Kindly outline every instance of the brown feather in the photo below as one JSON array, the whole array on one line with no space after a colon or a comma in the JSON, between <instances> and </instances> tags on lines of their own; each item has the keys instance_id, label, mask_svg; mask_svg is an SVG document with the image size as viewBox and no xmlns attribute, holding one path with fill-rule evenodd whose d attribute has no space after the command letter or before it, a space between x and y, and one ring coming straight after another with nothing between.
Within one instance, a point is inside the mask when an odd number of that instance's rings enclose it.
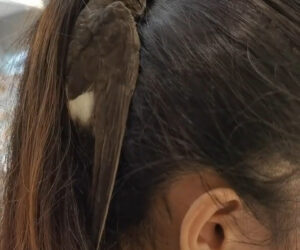
<instances>
[{"instance_id":1,"label":"brown feather","mask_svg":"<svg viewBox=\"0 0 300 250\"><path fill-rule=\"evenodd\" d=\"M93 214L94 222L93 228L100 240L105 225L102 223L106 218L119 162L120 153L124 135L129 107L137 79L139 66L139 41L134 20L129 10L121 2L117 2L108 6L104 12L105 19L99 37L94 38L101 43L101 59L100 68L98 72L99 78L99 83L106 83L95 85L95 122L94 126L95 138L95 155L92 191Z\"/></svg>"},{"instance_id":2,"label":"brown feather","mask_svg":"<svg viewBox=\"0 0 300 250\"><path fill-rule=\"evenodd\" d=\"M89 199L92 213L92 226L93 238L97 249L99 249L116 177L130 103L135 87L138 75L140 42L134 18L143 12L145 5L145 0L143 3L130 0L119 2L93 0L89 2L78 18L73 34L74 38L71 42L69 48L67 83L68 98L73 99L89 90L93 90L95 97L94 115L92 123L92 127L95 140L92 188Z\"/></svg>"}]
</instances>

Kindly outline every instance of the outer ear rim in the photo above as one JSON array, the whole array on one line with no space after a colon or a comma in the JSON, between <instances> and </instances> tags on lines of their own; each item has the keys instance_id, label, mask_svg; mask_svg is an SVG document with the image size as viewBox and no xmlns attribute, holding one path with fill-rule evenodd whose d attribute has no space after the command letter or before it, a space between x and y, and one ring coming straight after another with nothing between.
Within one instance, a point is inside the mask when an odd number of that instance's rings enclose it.
<instances>
[{"instance_id":1,"label":"outer ear rim","mask_svg":"<svg viewBox=\"0 0 300 250\"><path fill-rule=\"evenodd\" d=\"M199 250L199 244L198 240L202 230L205 225L209 222L218 223L222 211L226 211L226 204L232 204L233 201L236 205L232 211L227 211L227 213L231 213L234 210L238 210L243 205L240 198L233 189L224 187L222 188L216 188L202 194L194 201L186 213L182 222L180 230L180 250ZM204 249L210 249L209 244L203 243L201 250Z\"/></svg>"}]
</instances>

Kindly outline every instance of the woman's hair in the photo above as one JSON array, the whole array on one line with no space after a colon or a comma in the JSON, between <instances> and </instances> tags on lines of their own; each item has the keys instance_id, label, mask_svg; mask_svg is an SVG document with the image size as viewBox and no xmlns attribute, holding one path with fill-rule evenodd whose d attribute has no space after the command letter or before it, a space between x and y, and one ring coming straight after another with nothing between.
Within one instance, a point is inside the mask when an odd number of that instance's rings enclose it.
<instances>
[{"instance_id":1,"label":"woman's hair","mask_svg":"<svg viewBox=\"0 0 300 250\"><path fill-rule=\"evenodd\" d=\"M192 172L200 173L205 169L210 169L226 180L248 205L250 211L272 231L274 240L287 239L291 230L298 226L292 221L299 215L295 207L300 192L290 184L297 182L300 159L300 8L298 0L229 0L158 0L149 2L145 16L137 22L142 46L140 53L140 72L136 90L132 99L114 194L107 223L105 238L108 246L113 240L118 242L127 231L144 224L153 196L159 193L159 185L166 182L177 173ZM68 48L74 24L86 1L78 0L51 0L31 32L25 69L18 88L18 99L14 117L1 227L1 249L32 250L84 250L93 249L89 224L93 221L87 201L91 181L92 147L78 142L80 133L72 123L68 113L65 89L65 71Z\"/></svg>"}]
</instances>

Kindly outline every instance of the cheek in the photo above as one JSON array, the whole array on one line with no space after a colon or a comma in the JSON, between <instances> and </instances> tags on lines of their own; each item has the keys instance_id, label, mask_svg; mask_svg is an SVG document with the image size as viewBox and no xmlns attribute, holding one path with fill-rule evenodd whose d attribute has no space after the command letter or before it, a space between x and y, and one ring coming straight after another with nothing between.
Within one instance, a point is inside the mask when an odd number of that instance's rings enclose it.
<instances>
[{"instance_id":1,"label":"cheek","mask_svg":"<svg viewBox=\"0 0 300 250\"><path fill-rule=\"evenodd\" d=\"M180 236L179 231L175 225L170 224L166 218L162 217L159 222L158 221L156 227L157 229L155 235L156 247L158 247L154 250L178 250L180 249L179 244L179 238Z\"/></svg>"},{"instance_id":2,"label":"cheek","mask_svg":"<svg viewBox=\"0 0 300 250\"><path fill-rule=\"evenodd\" d=\"M272 235L253 215L246 211L243 210L235 214L234 222L230 223L236 223L237 226L231 229L230 229L234 234L238 241L234 243L231 242L233 248L228 248L231 250L276 250L271 247L271 243Z\"/></svg>"},{"instance_id":3,"label":"cheek","mask_svg":"<svg viewBox=\"0 0 300 250\"><path fill-rule=\"evenodd\" d=\"M249 243L236 243L236 245L232 244L232 248L231 246L230 250L275 250L269 247L271 246L269 246L257 245Z\"/></svg>"},{"instance_id":4,"label":"cheek","mask_svg":"<svg viewBox=\"0 0 300 250\"><path fill-rule=\"evenodd\" d=\"M152 211L151 218L151 222L153 226L153 230L154 234L153 236L155 239L155 250L180 250L180 244L179 244L181 220L179 218L179 214L177 215L173 213L165 200L161 199L160 201L156 202L155 206Z\"/></svg>"}]
</instances>

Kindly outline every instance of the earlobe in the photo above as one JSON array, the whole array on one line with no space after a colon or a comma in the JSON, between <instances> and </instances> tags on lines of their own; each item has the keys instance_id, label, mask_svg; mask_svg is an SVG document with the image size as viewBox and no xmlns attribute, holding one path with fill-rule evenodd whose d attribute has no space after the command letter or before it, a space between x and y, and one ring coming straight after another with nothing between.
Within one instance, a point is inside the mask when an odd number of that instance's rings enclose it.
<instances>
[{"instance_id":1,"label":"earlobe","mask_svg":"<svg viewBox=\"0 0 300 250\"><path fill-rule=\"evenodd\" d=\"M188 210L182 222L180 236L180 246L181 250L225 250L224 245L227 236L227 229L228 225L224 223L228 217L232 217L236 211L240 209L242 204L237 194L231 188L217 188L200 195L192 204Z\"/></svg>"}]
</instances>

